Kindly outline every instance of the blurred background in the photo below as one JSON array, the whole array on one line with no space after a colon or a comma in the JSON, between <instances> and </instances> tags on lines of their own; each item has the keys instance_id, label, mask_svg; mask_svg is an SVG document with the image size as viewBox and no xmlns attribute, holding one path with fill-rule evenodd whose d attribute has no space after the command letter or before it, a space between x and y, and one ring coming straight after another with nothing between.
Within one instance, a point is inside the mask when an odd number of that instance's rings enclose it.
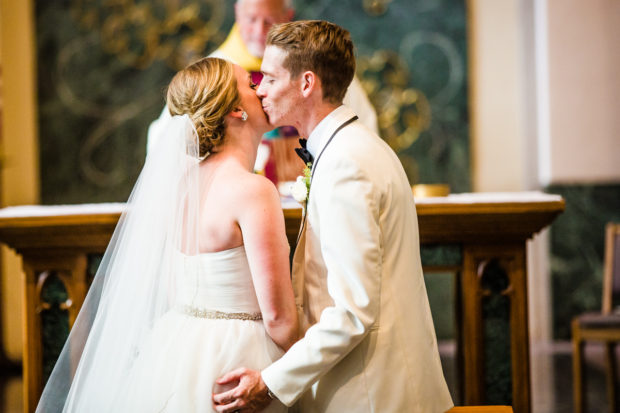
<instances>
[{"instance_id":1,"label":"blurred background","mask_svg":"<svg viewBox=\"0 0 620 413\"><path fill-rule=\"evenodd\" d=\"M567 210L529 244L528 255L533 412L572 412L570 320L581 312L601 309L604 223L620 219L620 1L609 0L293 0L296 19L327 19L349 29L357 49L357 75L377 112L380 133L400 158L412 184L448 184L452 193L540 190L564 196ZM162 112L166 85L177 70L214 50L226 37L234 21L234 0L0 0L0 205L94 203L126 200L144 163L148 125ZM0 362L6 373L22 361L22 281L15 253L2 246L2 275L0 287ZM428 273L426 279L449 382L454 362L453 273ZM589 350L594 387L593 412L605 408L601 354L596 346ZM22 395L7 390L0 397L0 405ZM6 389L18 386L19 376L0 380Z\"/></svg>"}]
</instances>

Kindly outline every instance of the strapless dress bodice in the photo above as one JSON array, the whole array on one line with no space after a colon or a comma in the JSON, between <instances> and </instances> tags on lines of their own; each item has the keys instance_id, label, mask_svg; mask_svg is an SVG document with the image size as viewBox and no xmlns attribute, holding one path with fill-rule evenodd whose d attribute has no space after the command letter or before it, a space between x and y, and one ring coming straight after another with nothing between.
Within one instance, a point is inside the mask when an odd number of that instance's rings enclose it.
<instances>
[{"instance_id":1,"label":"strapless dress bodice","mask_svg":"<svg viewBox=\"0 0 620 413\"><path fill-rule=\"evenodd\" d=\"M176 275L176 291L175 304L177 308L193 309L197 311L217 311L229 313L246 313L251 314L260 313L259 307L244 246L241 246L227 250L190 256L179 253Z\"/></svg>"}]
</instances>

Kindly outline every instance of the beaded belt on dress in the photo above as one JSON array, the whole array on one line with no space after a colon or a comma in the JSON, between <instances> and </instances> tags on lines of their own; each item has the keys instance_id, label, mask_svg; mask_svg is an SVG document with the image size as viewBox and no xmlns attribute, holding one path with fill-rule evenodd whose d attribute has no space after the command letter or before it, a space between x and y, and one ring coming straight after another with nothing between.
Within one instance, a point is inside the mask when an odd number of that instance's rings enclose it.
<instances>
[{"instance_id":1,"label":"beaded belt on dress","mask_svg":"<svg viewBox=\"0 0 620 413\"><path fill-rule=\"evenodd\" d=\"M180 306L180 311L183 313L194 317L212 319L233 319L240 320L257 321L262 320L262 314L259 312L252 313L240 312L225 312L214 310L209 310L187 305L183 305L185 306Z\"/></svg>"}]
</instances>

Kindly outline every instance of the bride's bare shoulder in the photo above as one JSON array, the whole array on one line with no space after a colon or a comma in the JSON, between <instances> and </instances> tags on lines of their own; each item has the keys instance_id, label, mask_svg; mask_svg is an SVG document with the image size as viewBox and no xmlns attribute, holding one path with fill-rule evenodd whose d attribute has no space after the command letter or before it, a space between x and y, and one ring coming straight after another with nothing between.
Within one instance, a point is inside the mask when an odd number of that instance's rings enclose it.
<instances>
[{"instance_id":1,"label":"bride's bare shoulder","mask_svg":"<svg viewBox=\"0 0 620 413\"><path fill-rule=\"evenodd\" d=\"M274 219L280 219L283 223L281 200L277 189L271 181L262 175L248 173L243 179L237 193L238 198L235 203L235 213L241 227L247 230L248 225L253 226L260 222L273 222Z\"/></svg>"},{"instance_id":2,"label":"bride's bare shoulder","mask_svg":"<svg viewBox=\"0 0 620 413\"><path fill-rule=\"evenodd\" d=\"M250 198L262 198L266 197L272 200L274 196L278 197L277 189L271 181L262 175L247 172L238 177L241 190L239 194L241 197Z\"/></svg>"}]
</instances>

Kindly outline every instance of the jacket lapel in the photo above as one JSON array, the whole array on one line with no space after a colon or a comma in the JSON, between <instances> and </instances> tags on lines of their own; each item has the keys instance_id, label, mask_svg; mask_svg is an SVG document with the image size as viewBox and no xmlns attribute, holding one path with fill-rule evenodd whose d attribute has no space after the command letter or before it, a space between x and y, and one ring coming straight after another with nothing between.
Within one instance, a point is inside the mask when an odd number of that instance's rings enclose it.
<instances>
[{"instance_id":1,"label":"jacket lapel","mask_svg":"<svg viewBox=\"0 0 620 413\"><path fill-rule=\"evenodd\" d=\"M318 166L321 156L327 147L338 133L342 129L359 118L353 114L349 119L343 122L338 126L335 129L331 135L327 140L325 144L320 150L317 156L312 165L311 174L311 182L310 187L308 191L305 208L303 210L303 214L300 232L298 236L298 243L302 232L304 232L306 224L307 215L309 206L310 197L312 186L312 179ZM306 150L307 154L312 157L312 154Z\"/></svg>"}]
</instances>

